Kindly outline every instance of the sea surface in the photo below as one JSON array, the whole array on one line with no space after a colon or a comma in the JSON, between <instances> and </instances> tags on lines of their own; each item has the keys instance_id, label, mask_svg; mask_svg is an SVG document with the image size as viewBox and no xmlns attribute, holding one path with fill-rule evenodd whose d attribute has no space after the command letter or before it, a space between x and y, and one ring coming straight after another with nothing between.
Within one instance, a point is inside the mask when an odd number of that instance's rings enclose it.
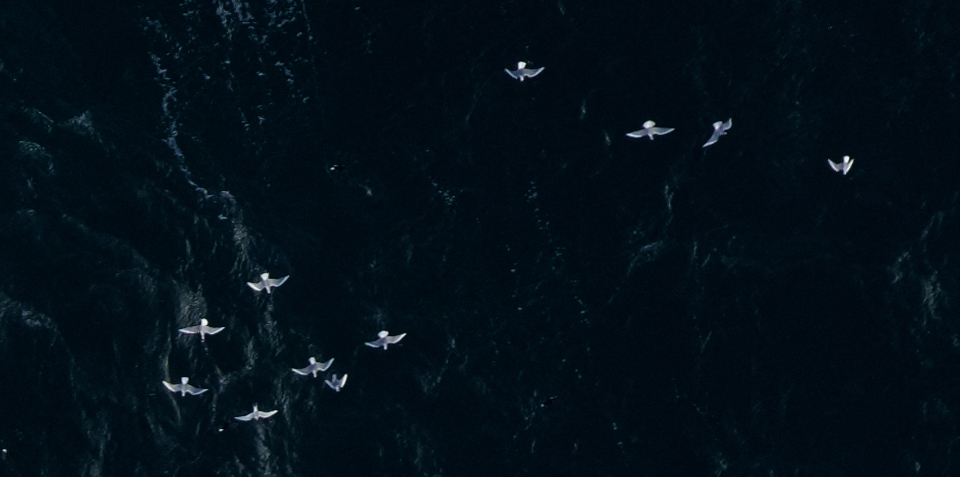
<instances>
[{"instance_id":1,"label":"sea surface","mask_svg":"<svg viewBox=\"0 0 960 477\"><path fill-rule=\"evenodd\" d=\"M0 476L960 476L960 152L957 142L960 119L960 3L928 0L879 2L723 1L706 2L253 0L0 2L0 448ZM268 296L244 285L266 271L290 279ZM225 331L202 340L177 332L205 317ZM676 130L652 140L626 137L648 120ZM183 377L209 392L181 398L162 387ZM408 336L386 350L365 347L381 329ZM545 71L520 83L504 73L520 60ZM295 375L311 356L334 364L318 378ZM734 128L706 149L713 122L730 118ZM234 422L255 405L278 414L260 422ZM846 176L827 166L846 154L856 161ZM350 378L339 394L323 384L333 372Z\"/></svg>"}]
</instances>

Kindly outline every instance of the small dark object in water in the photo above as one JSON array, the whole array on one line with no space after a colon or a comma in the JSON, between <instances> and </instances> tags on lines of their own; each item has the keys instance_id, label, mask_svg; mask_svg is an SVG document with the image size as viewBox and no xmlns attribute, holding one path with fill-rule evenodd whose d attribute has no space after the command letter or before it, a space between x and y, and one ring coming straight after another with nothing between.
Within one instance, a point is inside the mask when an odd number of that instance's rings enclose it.
<instances>
[{"instance_id":1,"label":"small dark object in water","mask_svg":"<svg viewBox=\"0 0 960 477\"><path fill-rule=\"evenodd\" d=\"M540 405L541 408L551 407L557 398L557 396L551 396L548 398L542 403Z\"/></svg>"}]
</instances>

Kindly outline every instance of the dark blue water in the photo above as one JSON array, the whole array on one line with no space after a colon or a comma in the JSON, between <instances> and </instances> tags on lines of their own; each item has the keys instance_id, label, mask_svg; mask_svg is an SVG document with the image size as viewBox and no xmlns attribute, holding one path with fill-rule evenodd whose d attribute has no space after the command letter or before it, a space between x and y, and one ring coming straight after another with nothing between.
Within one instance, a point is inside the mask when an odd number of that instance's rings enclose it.
<instances>
[{"instance_id":1,"label":"dark blue water","mask_svg":"<svg viewBox=\"0 0 960 477\"><path fill-rule=\"evenodd\" d=\"M589 2L276 2L0 4L0 398L2 475L685 475L761 476L954 475L960 434L960 363L958 178L957 7L939 2L845 4L778 1L599 5ZM336 360L329 372L351 376L341 393L290 371L311 357ZM264 271L292 277L272 295L256 295L243 284ZM160 384L183 376L211 391L199 396L175 397ZM203 341L176 332L203 317L227 330ZM649 118L677 131L652 141L625 137ZM386 352L362 346L382 329L409 335ZM545 72L520 84L502 72L523 59ZM732 117L734 126L716 145L702 149L714 122ZM254 404L281 412L262 422L234 422ZM835 174L825 162L846 155L856 158L849 175Z\"/></svg>"}]
</instances>

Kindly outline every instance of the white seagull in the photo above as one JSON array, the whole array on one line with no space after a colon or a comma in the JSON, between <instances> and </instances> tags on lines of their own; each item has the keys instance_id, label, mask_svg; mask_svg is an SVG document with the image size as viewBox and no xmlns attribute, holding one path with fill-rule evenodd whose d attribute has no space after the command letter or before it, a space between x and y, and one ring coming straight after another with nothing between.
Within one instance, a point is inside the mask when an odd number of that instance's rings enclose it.
<instances>
[{"instance_id":1,"label":"white seagull","mask_svg":"<svg viewBox=\"0 0 960 477\"><path fill-rule=\"evenodd\" d=\"M163 385L170 391L175 393L179 393L184 397L186 394L199 395L209 390L207 389L198 388L188 384L189 378L187 377L181 377L181 384L172 384L166 381L162 381Z\"/></svg>"},{"instance_id":2,"label":"white seagull","mask_svg":"<svg viewBox=\"0 0 960 477\"><path fill-rule=\"evenodd\" d=\"M842 172L843 175L846 175L852 167L854 160L849 157L851 156L843 156L841 163L836 163L829 159L828 160L829 165L834 171L838 172Z\"/></svg>"},{"instance_id":3,"label":"white seagull","mask_svg":"<svg viewBox=\"0 0 960 477\"><path fill-rule=\"evenodd\" d=\"M714 130L712 135L710 138L702 147L707 147L715 143L719 140L720 136L726 134L726 131L732 128L732 117L725 122L716 121L712 124Z\"/></svg>"},{"instance_id":4,"label":"white seagull","mask_svg":"<svg viewBox=\"0 0 960 477\"><path fill-rule=\"evenodd\" d=\"M271 293L271 289L281 285L290 277L288 276L276 279L272 279L269 277L269 273L261 273L259 282L247 282L247 285L254 290L258 292L265 290L268 294Z\"/></svg>"},{"instance_id":5,"label":"white seagull","mask_svg":"<svg viewBox=\"0 0 960 477\"><path fill-rule=\"evenodd\" d=\"M348 376L347 374L343 375L342 377L338 379L335 373L330 380L325 380L325 384L326 384L331 388L338 392L339 392L346 383Z\"/></svg>"},{"instance_id":6,"label":"white seagull","mask_svg":"<svg viewBox=\"0 0 960 477\"><path fill-rule=\"evenodd\" d=\"M202 318L199 325L180 329L179 332L186 334L200 334L202 342L205 338L205 335L212 335L218 333L224 329L224 327L212 327L208 326L208 319Z\"/></svg>"},{"instance_id":7,"label":"white seagull","mask_svg":"<svg viewBox=\"0 0 960 477\"><path fill-rule=\"evenodd\" d=\"M627 133L627 136L635 138L649 137L652 141L655 135L663 135L674 131L674 128L655 127L655 121L649 120L643 123L643 129Z\"/></svg>"},{"instance_id":8,"label":"white seagull","mask_svg":"<svg viewBox=\"0 0 960 477\"><path fill-rule=\"evenodd\" d=\"M512 71L505 68L505 72L512 77L521 81L521 82L526 78L532 78L536 76L541 73L544 69L543 67L532 69L526 68L527 64L526 62L520 61L517 65L517 70Z\"/></svg>"},{"instance_id":9,"label":"white seagull","mask_svg":"<svg viewBox=\"0 0 960 477\"><path fill-rule=\"evenodd\" d=\"M246 415L242 416L238 416L233 419L240 421L245 421L265 419L270 417L277 413L277 410L266 412L258 410L258 405L254 404L252 412Z\"/></svg>"},{"instance_id":10,"label":"white seagull","mask_svg":"<svg viewBox=\"0 0 960 477\"><path fill-rule=\"evenodd\" d=\"M298 369L296 368L292 368L292 371L300 375L306 376L311 374L316 378L318 372L326 371L332 364L334 360L333 358L327 361L322 363L318 363L314 357L309 357L309 364L307 367Z\"/></svg>"},{"instance_id":11,"label":"white seagull","mask_svg":"<svg viewBox=\"0 0 960 477\"><path fill-rule=\"evenodd\" d=\"M377 348L382 347L385 351L389 344L394 344L398 342L406 336L406 332L402 334L393 336L389 336L387 330L379 331L377 340L365 343L367 347Z\"/></svg>"}]
</instances>

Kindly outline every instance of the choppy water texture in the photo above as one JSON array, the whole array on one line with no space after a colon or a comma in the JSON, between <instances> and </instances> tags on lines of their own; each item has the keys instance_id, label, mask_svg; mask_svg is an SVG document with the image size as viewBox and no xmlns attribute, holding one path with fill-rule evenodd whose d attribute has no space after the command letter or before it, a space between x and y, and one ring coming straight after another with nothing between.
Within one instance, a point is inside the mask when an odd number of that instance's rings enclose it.
<instances>
[{"instance_id":1,"label":"choppy water texture","mask_svg":"<svg viewBox=\"0 0 960 477\"><path fill-rule=\"evenodd\" d=\"M0 395L3 475L451 475L950 475L959 472L960 322L957 315L958 199L957 8L944 2L844 5L788 1L597 5L591 2L272 2L185 1L39 7L8 1L0 13ZM340 393L290 371L311 357L336 360L328 372L351 376ZM272 295L257 295L243 284L264 271L292 278ZM203 341L176 333L203 317L227 330ZM652 142L625 137L649 119L677 130ZM176 397L160 385L185 375L209 393ZM364 347L382 328L409 336L386 351ZM545 72L521 84L503 73L522 59ZM226 424L255 405L281 411L268 421ZM733 117L734 128L705 150L713 122ZM857 161L847 176L832 172L825 161L846 155Z\"/></svg>"}]
</instances>

